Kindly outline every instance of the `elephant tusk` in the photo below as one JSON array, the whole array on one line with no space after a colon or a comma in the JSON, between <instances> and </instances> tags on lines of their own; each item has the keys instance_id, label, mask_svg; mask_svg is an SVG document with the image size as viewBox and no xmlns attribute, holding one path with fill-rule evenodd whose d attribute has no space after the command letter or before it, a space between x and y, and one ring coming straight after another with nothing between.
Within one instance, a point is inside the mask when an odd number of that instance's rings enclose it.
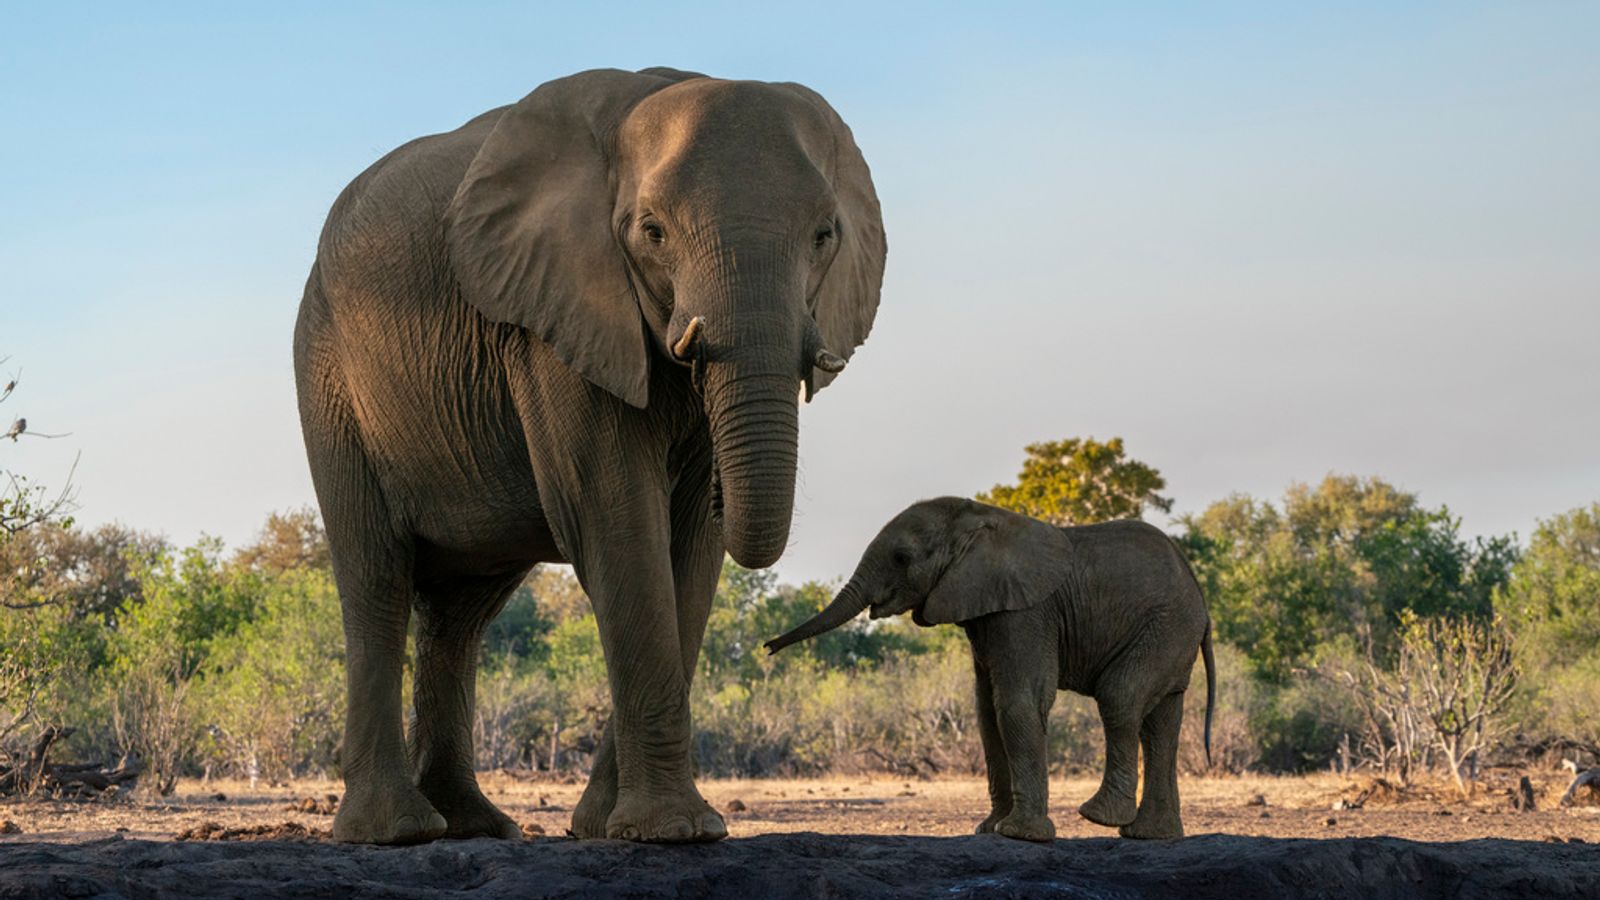
<instances>
[{"instance_id":1,"label":"elephant tusk","mask_svg":"<svg viewBox=\"0 0 1600 900\"><path fill-rule=\"evenodd\" d=\"M845 368L847 361L824 348L817 350L813 362L815 367L829 373L837 374Z\"/></svg>"},{"instance_id":2,"label":"elephant tusk","mask_svg":"<svg viewBox=\"0 0 1600 900\"><path fill-rule=\"evenodd\" d=\"M834 375L844 369L847 360L827 350L820 329L815 319L808 317L805 326L805 333L803 341L803 358L809 358L810 364L806 372L809 379L810 368L817 368Z\"/></svg>"},{"instance_id":3,"label":"elephant tusk","mask_svg":"<svg viewBox=\"0 0 1600 900\"><path fill-rule=\"evenodd\" d=\"M688 361L690 352L698 336L699 331L703 323L703 317L695 316L689 322L680 338L671 348L672 356L681 361Z\"/></svg>"}]
</instances>

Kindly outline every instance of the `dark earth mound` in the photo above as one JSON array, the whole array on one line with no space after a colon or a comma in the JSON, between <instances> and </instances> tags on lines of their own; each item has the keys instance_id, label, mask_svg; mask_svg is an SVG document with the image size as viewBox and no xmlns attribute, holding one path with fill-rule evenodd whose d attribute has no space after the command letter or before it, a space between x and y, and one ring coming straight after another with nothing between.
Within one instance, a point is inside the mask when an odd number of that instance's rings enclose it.
<instances>
[{"instance_id":1,"label":"dark earth mound","mask_svg":"<svg viewBox=\"0 0 1600 900\"><path fill-rule=\"evenodd\" d=\"M110 839L75 844L14 842L0 845L0 898L39 897L310 897L377 898L614 896L619 897L1070 897L1083 898L1171 897L1243 899L1261 897L1600 897L1600 845L1483 840L1435 844L1388 838L1313 840L1204 835L1173 843L1081 838L1037 846L990 836L946 838L799 834L767 835L693 847L650 847L619 842L542 839L517 843L481 840L398 848L343 846L320 841L164 842Z\"/></svg>"}]
</instances>

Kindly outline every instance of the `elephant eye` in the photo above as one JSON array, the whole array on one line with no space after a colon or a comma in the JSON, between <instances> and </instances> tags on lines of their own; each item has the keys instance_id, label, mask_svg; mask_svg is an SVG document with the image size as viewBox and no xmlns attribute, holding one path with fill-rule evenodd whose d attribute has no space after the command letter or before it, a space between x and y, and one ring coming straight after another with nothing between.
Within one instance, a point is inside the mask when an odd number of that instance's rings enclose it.
<instances>
[{"instance_id":1,"label":"elephant eye","mask_svg":"<svg viewBox=\"0 0 1600 900\"><path fill-rule=\"evenodd\" d=\"M817 231L814 236L814 246L818 248L822 247L830 240L834 237L834 229L830 226L824 226Z\"/></svg>"},{"instance_id":2,"label":"elephant eye","mask_svg":"<svg viewBox=\"0 0 1600 900\"><path fill-rule=\"evenodd\" d=\"M666 235L664 228L658 223L651 221L642 224L641 229L648 240L653 243L659 244L664 242Z\"/></svg>"},{"instance_id":3,"label":"elephant eye","mask_svg":"<svg viewBox=\"0 0 1600 900\"><path fill-rule=\"evenodd\" d=\"M907 548L899 547L894 550L892 556L894 562L896 566L903 567L907 566L912 560L911 552Z\"/></svg>"}]
</instances>

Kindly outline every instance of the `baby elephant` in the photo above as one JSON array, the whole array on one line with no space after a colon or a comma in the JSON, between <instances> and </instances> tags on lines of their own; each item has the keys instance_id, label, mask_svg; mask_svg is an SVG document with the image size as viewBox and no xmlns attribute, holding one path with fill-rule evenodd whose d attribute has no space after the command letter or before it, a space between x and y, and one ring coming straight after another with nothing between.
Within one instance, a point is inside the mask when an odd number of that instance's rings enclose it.
<instances>
[{"instance_id":1,"label":"baby elephant","mask_svg":"<svg viewBox=\"0 0 1600 900\"><path fill-rule=\"evenodd\" d=\"M869 545L849 582L822 613L766 645L771 652L838 627L869 606L874 619L910 610L919 626L959 622L970 640L976 673L976 697L992 810L976 831L1044 842L1056 833L1047 811L1046 721L1058 688L1095 698L1105 731L1106 769L1098 792L1078 809L1085 818L1136 838L1182 837L1175 763L1183 705L1197 647L1203 655L1207 677L1206 750L1208 758L1215 683L1209 617L1198 585L1174 542L1154 526L1132 520L1061 529L1028 517L961 498L949 497L919 502L896 516ZM1144 795L1136 806L1137 760L1141 743L1145 758Z\"/></svg>"}]
</instances>

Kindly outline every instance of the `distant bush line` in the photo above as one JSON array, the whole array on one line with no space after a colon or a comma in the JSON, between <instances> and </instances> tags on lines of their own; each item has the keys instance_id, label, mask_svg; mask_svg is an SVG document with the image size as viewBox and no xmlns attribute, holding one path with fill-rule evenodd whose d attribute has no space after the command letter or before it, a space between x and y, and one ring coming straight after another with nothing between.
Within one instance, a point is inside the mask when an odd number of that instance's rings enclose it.
<instances>
[{"instance_id":1,"label":"distant bush line","mask_svg":"<svg viewBox=\"0 0 1600 900\"><path fill-rule=\"evenodd\" d=\"M1293 486L1277 504L1237 494L1181 520L1175 536L1190 555L1214 616L1220 679L1212 772L1290 772L1342 766L1382 770L1403 778L1432 769L1469 780L1494 757L1543 752L1593 759L1600 744L1600 502L1544 520L1524 549L1509 538L1465 540L1455 518L1378 479L1330 477L1317 486ZM269 779L336 774L344 713L343 642L327 547L314 512L273 515L256 543L230 554L210 539L186 548L116 525L89 531L56 521L16 531L0 545L0 766L16 766L45 728L72 727L56 755L109 762L136 756L146 770L142 784L168 791L178 778L223 775ZM693 688L696 761L706 776L763 776L885 771L916 777L982 772L966 641L954 626L920 629L904 619L857 623L772 657L759 645L819 609L832 595L828 583L788 584L726 563ZM545 566L530 576L488 631L477 689L478 765L583 774L610 708L603 657L589 604L566 569ZM1098 770L1102 736L1092 702L1063 693L1052 715L1053 760L1061 771ZM1204 688L1188 692L1182 762L1189 773L1208 770L1199 741Z\"/></svg>"}]
</instances>

